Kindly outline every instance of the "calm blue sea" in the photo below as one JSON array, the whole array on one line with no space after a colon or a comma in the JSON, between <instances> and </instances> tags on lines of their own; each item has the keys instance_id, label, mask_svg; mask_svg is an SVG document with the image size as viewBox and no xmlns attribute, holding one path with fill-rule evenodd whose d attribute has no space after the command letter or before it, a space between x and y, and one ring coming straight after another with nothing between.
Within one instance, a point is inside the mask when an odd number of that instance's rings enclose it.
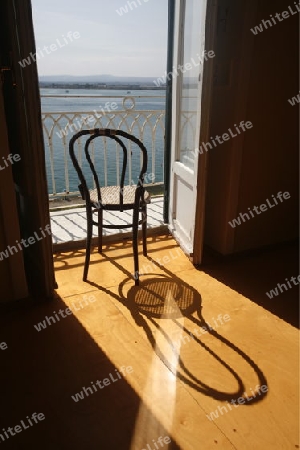
<instances>
[{"instance_id":1,"label":"calm blue sea","mask_svg":"<svg viewBox=\"0 0 300 450\"><path fill-rule=\"evenodd\" d=\"M53 95L62 97L48 98L41 97L42 112L60 113L64 112L68 113L81 112L85 115L92 114L95 109L100 116L102 110L107 111L106 102L117 104L116 111L124 111L123 97L134 97L136 111L147 111L165 110L165 91L137 90L128 91L122 90L112 90L68 89L68 93L65 89L40 89L40 95ZM65 178L65 158L67 163L70 185L70 191L78 190L78 179L68 155L63 145L63 140L58 136L59 129L55 128L52 139L54 151L53 157L56 189L57 193L62 192L66 189ZM163 181L164 133L158 125L155 142L152 138L152 130L156 122L154 117L144 129L143 142L148 151L148 173L155 173L155 182ZM111 185L116 184L116 170L117 160L115 147L108 147L107 161L109 166L107 184ZM49 148L45 137L46 164L49 193L53 193ZM100 148L97 162L99 170L101 183L104 185L106 181L100 170L104 166L104 152ZM141 118L136 120L133 132L140 139L140 131L145 119ZM132 162L133 172L139 171L140 158L134 159L135 155L132 151ZM101 119L104 127L107 123L111 116L109 112ZM89 98L67 98L72 95L80 96L85 95L92 96ZM50 128L53 124L52 120L46 120L45 125ZM126 102L126 107L131 107L132 103L129 98ZM59 122L64 126L68 123L66 118ZM69 141L74 132L70 132L66 139ZM128 131L125 125L120 128ZM83 165L84 172L86 173L87 168ZM127 123L132 124L132 117ZM98 97L92 98L100 95L103 99ZM135 177L132 172L132 180ZM59 115L54 115L55 119Z\"/></svg>"}]
</instances>

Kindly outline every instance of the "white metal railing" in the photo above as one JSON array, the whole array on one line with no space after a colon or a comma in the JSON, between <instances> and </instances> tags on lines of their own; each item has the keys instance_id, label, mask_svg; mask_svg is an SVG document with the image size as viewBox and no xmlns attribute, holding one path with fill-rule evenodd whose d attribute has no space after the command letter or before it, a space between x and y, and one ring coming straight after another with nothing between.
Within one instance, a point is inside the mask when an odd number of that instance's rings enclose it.
<instances>
[{"instance_id":1,"label":"white metal railing","mask_svg":"<svg viewBox=\"0 0 300 450\"><path fill-rule=\"evenodd\" d=\"M82 111L42 111L42 118L46 155L46 165L48 181L49 197L55 197L78 194L77 186L78 181L69 157L68 143L72 135L83 129L106 128L121 129L139 138L144 144L148 151L148 174L151 173L151 179L145 181L152 185L163 184L163 165L165 122L165 109L136 109L136 102L142 100L165 99L164 96L121 96L63 95L41 95L41 98L74 99L119 99L119 106L117 110L103 111L90 110ZM186 133L190 136L194 133L195 112L182 112L183 116L180 133L182 137ZM102 185L107 186L109 181L107 162L107 143L104 137L104 179ZM81 166L82 163L82 141L78 139L78 159ZM129 180L131 180L132 167L131 152L129 152ZM119 182L119 165L117 162L114 184ZM94 149L92 145L92 159L95 159ZM194 149L189 149L192 155Z\"/></svg>"},{"instance_id":2,"label":"white metal railing","mask_svg":"<svg viewBox=\"0 0 300 450\"><path fill-rule=\"evenodd\" d=\"M147 146L149 160L148 171L152 173L151 184L163 184L163 161L165 109L152 110L136 109L136 99L144 99L165 98L161 96L127 96L122 98L118 96L78 96L70 95L66 96L48 95L42 95L41 98L75 98L80 99L85 98L116 99L122 99L122 109L104 111L102 107L101 111L72 111L60 112L56 111L42 112L42 118L46 155L46 163L49 191L49 196L64 196L77 193L77 189L72 188L70 181L70 164L68 147L69 141L73 134L83 129L106 128L121 129L135 135L143 142L147 139ZM79 140L79 151L78 156L80 164L82 160L82 144ZM105 185L108 185L107 167L105 167ZM129 176L131 181L131 158L129 158ZM158 176L158 165L160 174ZM104 163L107 164L107 158Z\"/></svg>"}]
</instances>

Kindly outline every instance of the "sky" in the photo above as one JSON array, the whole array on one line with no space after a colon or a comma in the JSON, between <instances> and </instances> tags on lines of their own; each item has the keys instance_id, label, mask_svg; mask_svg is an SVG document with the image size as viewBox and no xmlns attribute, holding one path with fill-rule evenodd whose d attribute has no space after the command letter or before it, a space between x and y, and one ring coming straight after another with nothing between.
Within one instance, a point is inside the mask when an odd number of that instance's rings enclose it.
<instances>
[{"instance_id":1,"label":"sky","mask_svg":"<svg viewBox=\"0 0 300 450\"><path fill-rule=\"evenodd\" d=\"M107 74L120 76L159 77L165 73L167 52L168 0L135 0L136 8L133 1L118 0L32 0L33 16L36 44L37 51L47 45L49 54L44 53L38 60L39 75L92 75ZM67 32L78 32L80 37L71 42ZM123 7L129 10L121 15L116 11ZM50 44L57 44L57 50L50 51Z\"/></svg>"}]
</instances>

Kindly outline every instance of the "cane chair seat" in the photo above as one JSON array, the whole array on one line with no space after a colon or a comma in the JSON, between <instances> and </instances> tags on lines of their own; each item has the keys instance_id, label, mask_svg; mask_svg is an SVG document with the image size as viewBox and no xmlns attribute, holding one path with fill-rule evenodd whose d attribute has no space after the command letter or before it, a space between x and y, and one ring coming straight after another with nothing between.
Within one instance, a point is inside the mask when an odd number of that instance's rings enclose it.
<instances>
[{"instance_id":1,"label":"cane chair seat","mask_svg":"<svg viewBox=\"0 0 300 450\"><path fill-rule=\"evenodd\" d=\"M105 209L105 206L109 207L109 205L120 205L120 186L108 186L100 188L101 198L101 203ZM134 205L135 201L136 186L124 186L122 192L123 190L123 205ZM93 189L89 191L90 195L90 201L96 208L99 203L97 189ZM148 204L151 203L151 198L149 192L145 190L144 193L144 203Z\"/></svg>"}]
</instances>

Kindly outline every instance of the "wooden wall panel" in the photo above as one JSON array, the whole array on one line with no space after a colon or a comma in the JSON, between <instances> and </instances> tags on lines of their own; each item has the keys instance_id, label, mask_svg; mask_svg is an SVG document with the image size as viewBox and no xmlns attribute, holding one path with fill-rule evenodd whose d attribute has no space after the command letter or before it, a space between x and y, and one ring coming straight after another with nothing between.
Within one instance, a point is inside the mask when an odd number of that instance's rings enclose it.
<instances>
[{"instance_id":1,"label":"wooden wall panel","mask_svg":"<svg viewBox=\"0 0 300 450\"><path fill-rule=\"evenodd\" d=\"M238 207L237 213L246 211L254 206L266 203L266 199L272 200L272 196L279 192L289 191L291 198L262 213L237 227L235 237L234 250L239 251L292 239L298 237L298 221L299 183L298 179L299 165L298 155L299 151L299 106L290 106L288 99L298 94L299 90L299 74L298 70L299 52L299 13L282 21L258 34L254 40L254 55L251 72L247 113L249 120L253 120L253 130L245 135ZM276 13L287 10L289 4L284 0L276 0L271 3L265 2L260 2L256 19L258 23Z\"/></svg>"},{"instance_id":2,"label":"wooden wall panel","mask_svg":"<svg viewBox=\"0 0 300 450\"><path fill-rule=\"evenodd\" d=\"M216 37L216 64L211 125L211 136L221 135L230 127L242 120L253 122L253 128L208 152L209 156L208 186L207 191L205 243L222 254L227 254L294 239L298 233L298 110L298 106L292 107L287 100L298 93L298 67L299 55L298 32L298 15L293 16L256 35L249 30L271 15L286 10L289 4L284 0L277 0L271 3L267 2L227 0L219 0L218 27ZM254 206L258 206L279 191L289 191L292 198L283 204L245 222L233 229L228 222Z\"/></svg>"}]
</instances>

